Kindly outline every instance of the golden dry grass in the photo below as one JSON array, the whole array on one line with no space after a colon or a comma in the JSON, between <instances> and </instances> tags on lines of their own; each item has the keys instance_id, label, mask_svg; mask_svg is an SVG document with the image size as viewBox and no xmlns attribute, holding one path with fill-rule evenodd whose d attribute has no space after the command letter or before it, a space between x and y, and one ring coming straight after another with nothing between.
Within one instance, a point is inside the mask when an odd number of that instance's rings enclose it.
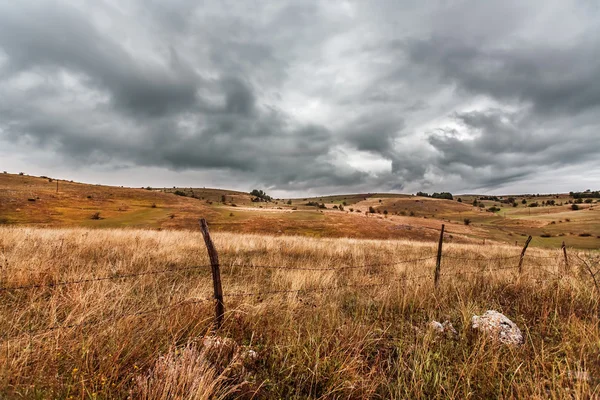
<instances>
[{"instance_id":1,"label":"golden dry grass","mask_svg":"<svg viewBox=\"0 0 600 400\"><path fill-rule=\"evenodd\" d=\"M178 231L57 229L6 227L0 229L0 286L9 287L174 269L178 271L52 287L0 291L0 397L13 398L213 398L422 398L588 398L599 395L600 362L598 297L589 278L574 265L567 276L558 251L531 249L523 275L516 276L516 259L500 259L517 255L521 249L514 246L480 246L451 243L445 246L440 289L433 289L435 243L341 239L319 239L215 233L213 238L221 259L227 315L220 335L252 347L260 355L254 364L240 368L227 360L213 360L205 354L201 338L211 330L213 304L209 301L212 285L205 248L200 233ZM470 318L489 309L500 310L520 326L527 340L522 347L501 346L470 331ZM426 329L428 321L449 319L460 333L456 340L439 339ZM306 268L302 270L255 268L251 265ZM378 265L425 257L429 259L397 265ZM235 293L291 292L240 296ZM370 265L352 270L340 267Z\"/></svg>"}]
</instances>

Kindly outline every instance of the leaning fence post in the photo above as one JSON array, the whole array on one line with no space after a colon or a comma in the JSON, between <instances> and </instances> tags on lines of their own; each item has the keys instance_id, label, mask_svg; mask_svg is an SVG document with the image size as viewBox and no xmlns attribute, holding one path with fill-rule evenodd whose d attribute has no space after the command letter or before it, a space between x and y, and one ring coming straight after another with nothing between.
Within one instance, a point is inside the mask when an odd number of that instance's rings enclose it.
<instances>
[{"instance_id":1,"label":"leaning fence post","mask_svg":"<svg viewBox=\"0 0 600 400\"><path fill-rule=\"evenodd\" d=\"M532 236L529 236L525 243L524 247L520 255L520 258L518 266L519 273L522 273L522 269L523 261L525 254L526 251L529 244L532 239Z\"/></svg>"},{"instance_id":2,"label":"leaning fence post","mask_svg":"<svg viewBox=\"0 0 600 400\"><path fill-rule=\"evenodd\" d=\"M224 309L223 294L221 282L218 254L211 239L206 220L202 217L199 221L202 234L206 245L211 265L212 276L213 282L214 296L216 300L215 315L216 313L216 325L217 329L221 328L224 315Z\"/></svg>"},{"instance_id":3,"label":"leaning fence post","mask_svg":"<svg viewBox=\"0 0 600 400\"><path fill-rule=\"evenodd\" d=\"M438 246L437 256L434 277L434 282L435 288L437 288L439 284L439 282L441 266L442 248L444 231L445 226L446 225L442 224L440 236Z\"/></svg>"},{"instance_id":4,"label":"leaning fence post","mask_svg":"<svg viewBox=\"0 0 600 400\"><path fill-rule=\"evenodd\" d=\"M564 240L561 247L563 251L564 260L565 264L565 270L568 274L569 270L569 266L566 247Z\"/></svg>"}]
</instances>

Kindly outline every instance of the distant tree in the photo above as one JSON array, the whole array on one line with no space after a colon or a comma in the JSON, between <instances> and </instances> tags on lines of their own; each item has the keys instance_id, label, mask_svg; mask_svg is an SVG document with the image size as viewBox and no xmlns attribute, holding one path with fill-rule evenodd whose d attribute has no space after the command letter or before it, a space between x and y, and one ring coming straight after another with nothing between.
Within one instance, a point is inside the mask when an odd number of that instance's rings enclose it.
<instances>
[{"instance_id":1,"label":"distant tree","mask_svg":"<svg viewBox=\"0 0 600 400\"><path fill-rule=\"evenodd\" d=\"M287 201L288 206L289 205L292 205L292 200L291 199Z\"/></svg>"},{"instance_id":2,"label":"distant tree","mask_svg":"<svg viewBox=\"0 0 600 400\"><path fill-rule=\"evenodd\" d=\"M457 201L460 203L462 203L462 199L460 198L459 197Z\"/></svg>"},{"instance_id":3,"label":"distant tree","mask_svg":"<svg viewBox=\"0 0 600 400\"><path fill-rule=\"evenodd\" d=\"M226 196L224 195L221 196L221 201L222 203L226 203Z\"/></svg>"},{"instance_id":4,"label":"distant tree","mask_svg":"<svg viewBox=\"0 0 600 400\"><path fill-rule=\"evenodd\" d=\"M521 202L523 204L527 204L527 201L524 197Z\"/></svg>"},{"instance_id":5,"label":"distant tree","mask_svg":"<svg viewBox=\"0 0 600 400\"><path fill-rule=\"evenodd\" d=\"M432 198L442 199L453 200L453 196L451 193L447 192L438 193L436 192L431 195Z\"/></svg>"},{"instance_id":6,"label":"distant tree","mask_svg":"<svg viewBox=\"0 0 600 400\"><path fill-rule=\"evenodd\" d=\"M422 192L420 191L416 193L416 196L425 197L429 197L429 194L426 192Z\"/></svg>"},{"instance_id":7,"label":"distant tree","mask_svg":"<svg viewBox=\"0 0 600 400\"><path fill-rule=\"evenodd\" d=\"M256 198L257 200L253 199L253 201L262 201L269 202L273 199L262 190L260 190L254 189L250 194Z\"/></svg>"},{"instance_id":8,"label":"distant tree","mask_svg":"<svg viewBox=\"0 0 600 400\"><path fill-rule=\"evenodd\" d=\"M369 206L369 210L368 212L372 214L376 213L375 209L371 206Z\"/></svg>"}]
</instances>

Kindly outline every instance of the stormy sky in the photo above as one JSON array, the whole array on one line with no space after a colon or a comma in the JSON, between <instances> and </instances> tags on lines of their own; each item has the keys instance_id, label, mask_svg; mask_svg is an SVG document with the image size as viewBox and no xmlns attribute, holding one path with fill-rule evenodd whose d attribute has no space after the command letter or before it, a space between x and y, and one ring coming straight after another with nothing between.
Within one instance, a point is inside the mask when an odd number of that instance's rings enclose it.
<instances>
[{"instance_id":1,"label":"stormy sky","mask_svg":"<svg viewBox=\"0 0 600 400\"><path fill-rule=\"evenodd\" d=\"M0 0L0 169L96 183L135 186L203 186L249 190L257 186L278 195L389 191L399 192L438 191L496 193L537 193L600 188L600 2L590 0L466 1L342 1L176 0L54 1Z\"/></svg>"}]
</instances>

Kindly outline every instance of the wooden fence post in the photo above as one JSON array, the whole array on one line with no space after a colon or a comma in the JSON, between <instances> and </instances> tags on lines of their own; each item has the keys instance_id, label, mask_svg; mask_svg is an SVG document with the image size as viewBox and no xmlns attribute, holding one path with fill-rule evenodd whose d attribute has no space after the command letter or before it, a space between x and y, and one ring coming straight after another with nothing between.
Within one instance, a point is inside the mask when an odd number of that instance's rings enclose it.
<instances>
[{"instance_id":1,"label":"wooden fence post","mask_svg":"<svg viewBox=\"0 0 600 400\"><path fill-rule=\"evenodd\" d=\"M206 220L203 218L199 220L201 230L206 246L210 260L212 273L214 294L216 301L215 311L216 317L216 325L217 329L220 329L223 321L224 313L224 309L223 294L221 282L219 261L218 258L218 254L215 248L209 233L208 226Z\"/></svg>"},{"instance_id":2,"label":"wooden fence post","mask_svg":"<svg viewBox=\"0 0 600 400\"><path fill-rule=\"evenodd\" d=\"M443 238L445 226L446 225L442 224L440 236L438 246L437 256L434 277L434 282L435 288L437 288L439 284L440 272L441 268L442 246L443 242Z\"/></svg>"},{"instance_id":3,"label":"wooden fence post","mask_svg":"<svg viewBox=\"0 0 600 400\"><path fill-rule=\"evenodd\" d=\"M564 240L561 247L563 251L564 260L565 264L565 272L569 273L569 266L566 247Z\"/></svg>"},{"instance_id":4,"label":"wooden fence post","mask_svg":"<svg viewBox=\"0 0 600 400\"><path fill-rule=\"evenodd\" d=\"M532 239L532 236L529 236L524 246L520 255L520 259L519 261L518 268L520 275L522 272L522 266L525 253L529 244Z\"/></svg>"}]
</instances>

